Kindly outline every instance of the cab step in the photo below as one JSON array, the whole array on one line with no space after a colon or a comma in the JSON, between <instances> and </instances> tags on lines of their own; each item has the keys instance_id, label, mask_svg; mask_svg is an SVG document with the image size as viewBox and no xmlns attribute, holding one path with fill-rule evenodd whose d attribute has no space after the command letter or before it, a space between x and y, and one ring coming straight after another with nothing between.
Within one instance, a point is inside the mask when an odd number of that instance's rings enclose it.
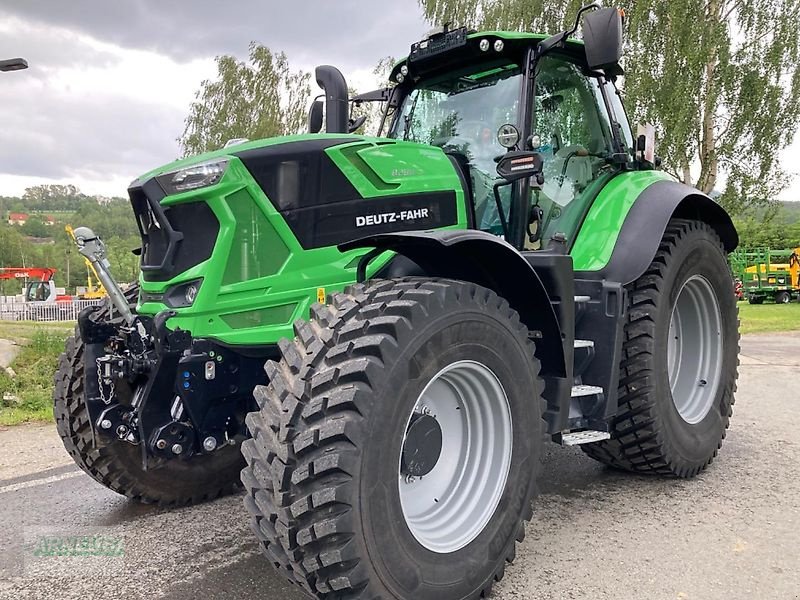
<instances>
[{"instance_id":1,"label":"cab step","mask_svg":"<svg viewBox=\"0 0 800 600\"><path fill-rule=\"evenodd\" d=\"M571 391L571 397L576 398L574 397L590 396L599 394L603 393L603 388L598 386L586 385L573 385Z\"/></svg>"},{"instance_id":2,"label":"cab step","mask_svg":"<svg viewBox=\"0 0 800 600\"><path fill-rule=\"evenodd\" d=\"M561 442L562 446L573 446L610 439L610 433L602 431L592 430L575 431L561 434Z\"/></svg>"}]
</instances>

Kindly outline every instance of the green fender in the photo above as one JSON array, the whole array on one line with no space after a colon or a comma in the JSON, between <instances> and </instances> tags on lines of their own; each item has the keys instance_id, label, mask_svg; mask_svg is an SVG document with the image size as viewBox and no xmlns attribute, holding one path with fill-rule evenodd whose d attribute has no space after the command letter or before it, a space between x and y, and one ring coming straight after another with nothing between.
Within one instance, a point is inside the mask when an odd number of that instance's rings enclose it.
<instances>
[{"instance_id":1,"label":"green fender","mask_svg":"<svg viewBox=\"0 0 800 600\"><path fill-rule=\"evenodd\" d=\"M645 271L655 255L670 218L690 218L706 222L718 233L726 251L731 252L738 244L738 235L730 217L722 207L696 189L676 181L665 173L658 171L641 171L624 173L612 179L598 196L589 210L570 252L577 277L609 280L627 284L637 279Z\"/></svg>"}]
</instances>

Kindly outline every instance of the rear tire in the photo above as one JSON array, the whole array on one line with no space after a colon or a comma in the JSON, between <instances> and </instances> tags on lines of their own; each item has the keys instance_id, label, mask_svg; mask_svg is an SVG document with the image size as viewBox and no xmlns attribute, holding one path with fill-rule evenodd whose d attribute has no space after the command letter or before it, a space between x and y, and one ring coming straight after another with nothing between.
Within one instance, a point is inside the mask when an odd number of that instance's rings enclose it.
<instances>
[{"instance_id":1,"label":"rear tire","mask_svg":"<svg viewBox=\"0 0 800 600\"><path fill-rule=\"evenodd\" d=\"M790 293L783 291L775 294L775 304L789 304L792 298Z\"/></svg>"},{"instance_id":2,"label":"rear tire","mask_svg":"<svg viewBox=\"0 0 800 600\"><path fill-rule=\"evenodd\" d=\"M270 385L255 390L260 409L246 419L253 437L242 446L248 464L241 475L248 492L244 500L263 551L278 570L315 598L468 599L486 596L514 557L515 543L524 537L524 522L530 519L543 435L541 381L529 334L509 305L488 289L457 281L412 278L361 283L333 296L331 306L314 305L310 322L297 322L295 340L281 342L282 361L267 363ZM400 459L403 452L411 453L409 427L411 415L434 415L443 439L430 478L407 480ZM478 458L451 448L461 448L443 412L442 396L452 400L456 409L451 411L466 439L478 440L477 426L498 422L495 438L508 440L508 446L496 445L491 436L483 437ZM448 479L442 475L451 463L467 474L421 508L413 499L427 499L428 486ZM454 376L434 395L429 390L449 374ZM468 471L483 460L497 468ZM432 408L413 413L422 398ZM482 458L506 456L501 448L507 448L507 462ZM468 485L469 471L482 483ZM503 393L479 395L481 390L496 389ZM468 395L485 401L469 404ZM478 380L495 381L482 388ZM508 419L496 417L507 409ZM413 455L423 461L425 452Z\"/></svg>"},{"instance_id":3,"label":"rear tire","mask_svg":"<svg viewBox=\"0 0 800 600\"><path fill-rule=\"evenodd\" d=\"M612 439L581 446L590 457L610 466L630 471L688 478L696 475L711 463L721 446L732 412L738 365L738 322L736 301L730 293L732 282L721 243L715 231L703 222L673 219L669 223L657 253L647 271L628 287L628 307L622 351L618 397L619 410L612 422Z\"/></svg>"},{"instance_id":4,"label":"rear tire","mask_svg":"<svg viewBox=\"0 0 800 600\"><path fill-rule=\"evenodd\" d=\"M177 459L165 461L163 465L144 471L142 467L141 447L118 441L95 447L84 394L84 345L77 327L75 335L67 340L66 351L60 357L58 370L55 375L54 408L57 430L68 452L79 467L94 479L109 489L142 503L153 503L165 506L177 506L207 501L240 488L239 473L244 463L238 448L231 446L219 450L213 454L194 456L186 460ZM93 314L96 320L112 320L108 300L102 309ZM135 301L138 287L126 293L129 301ZM127 391L119 389L121 395Z\"/></svg>"}]
</instances>

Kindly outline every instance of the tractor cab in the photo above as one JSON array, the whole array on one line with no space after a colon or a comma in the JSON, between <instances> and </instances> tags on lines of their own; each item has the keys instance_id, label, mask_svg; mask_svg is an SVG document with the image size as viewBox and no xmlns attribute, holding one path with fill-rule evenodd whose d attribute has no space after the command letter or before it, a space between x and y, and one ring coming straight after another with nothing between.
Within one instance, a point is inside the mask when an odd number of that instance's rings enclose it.
<instances>
[{"instance_id":1,"label":"tractor cab","mask_svg":"<svg viewBox=\"0 0 800 600\"><path fill-rule=\"evenodd\" d=\"M613 80L622 72L619 66L622 15L616 8L591 11L584 19L584 42L569 38L575 30L547 38L536 34L501 32L468 33L465 29L445 30L414 44L408 57L395 66L390 77L397 85L389 107L394 109L387 137L441 147L459 169L466 194L471 200L473 227L502 237L519 249L547 249L555 239L561 247L570 245L594 197L616 173L633 165L633 136ZM507 151L538 154L542 172L509 181L498 173L498 163Z\"/></svg>"},{"instance_id":2,"label":"tractor cab","mask_svg":"<svg viewBox=\"0 0 800 600\"><path fill-rule=\"evenodd\" d=\"M51 280L47 281L31 281L26 284L24 296L25 296L25 302L54 302L56 299L56 292L55 283Z\"/></svg>"}]
</instances>

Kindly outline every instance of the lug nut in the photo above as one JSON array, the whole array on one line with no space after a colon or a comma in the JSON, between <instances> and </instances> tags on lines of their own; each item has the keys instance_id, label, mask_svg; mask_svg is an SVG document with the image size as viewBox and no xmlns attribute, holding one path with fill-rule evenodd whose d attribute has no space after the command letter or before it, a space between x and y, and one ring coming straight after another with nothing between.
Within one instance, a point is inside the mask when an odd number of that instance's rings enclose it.
<instances>
[{"instance_id":1,"label":"lug nut","mask_svg":"<svg viewBox=\"0 0 800 600\"><path fill-rule=\"evenodd\" d=\"M113 426L112 425L111 421L108 419L103 419L100 424L101 428L104 429L109 429Z\"/></svg>"},{"instance_id":2,"label":"lug nut","mask_svg":"<svg viewBox=\"0 0 800 600\"><path fill-rule=\"evenodd\" d=\"M217 442L216 438L212 436L208 436L208 437L204 439L203 444L204 449L208 452L212 452L217 446Z\"/></svg>"},{"instance_id":3,"label":"lug nut","mask_svg":"<svg viewBox=\"0 0 800 600\"><path fill-rule=\"evenodd\" d=\"M173 453L177 455L182 453L183 449L181 445L177 443L173 445L171 449Z\"/></svg>"},{"instance_id":4,"label":"lug nut","mask_svg":"<svg viewBox=\"0 0 800 600\"><path fill-rule=\"evenodd\" d=\"M116 430L116 434L121 438L125 436L128 432L128 428L124 425L119 425Z\"/></svg>"},{"instance_id":5,"label":"lug nut","mask_svg":"<svg viewBox=\"0 0 800 600\"><path fill-rule=\"evenodd\" d=\"M159 439L156 443L156 445L157 449L162 450L166 448L167 444L167 442L163 439Z\"/></svg>"}]
</instances>

